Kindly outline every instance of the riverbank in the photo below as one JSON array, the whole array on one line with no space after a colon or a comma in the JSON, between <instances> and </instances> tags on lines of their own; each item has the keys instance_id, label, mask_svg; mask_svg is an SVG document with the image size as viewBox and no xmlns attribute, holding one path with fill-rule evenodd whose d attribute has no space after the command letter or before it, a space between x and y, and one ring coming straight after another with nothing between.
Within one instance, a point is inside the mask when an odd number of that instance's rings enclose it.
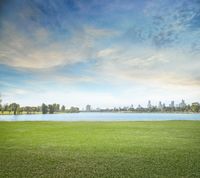
<instances>
[{"instance_id":1,"label":"riverbank","mask_svg":"<svg viewBox=\"0 0 200 178\"><path fill-rule=\"evenodd\" d=\"M199 140L200 136L200 121L173 121L159 122L152 122L61 122L0 122L0 177L96 177L199 177L200 163L200 144Z\"/></svg>"}]
</instances>

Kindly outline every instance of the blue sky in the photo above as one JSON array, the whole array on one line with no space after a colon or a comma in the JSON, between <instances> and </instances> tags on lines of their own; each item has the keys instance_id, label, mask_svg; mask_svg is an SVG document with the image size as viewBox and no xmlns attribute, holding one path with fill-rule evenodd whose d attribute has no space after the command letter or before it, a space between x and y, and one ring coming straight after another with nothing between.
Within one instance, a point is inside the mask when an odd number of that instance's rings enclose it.
<instances>
[{"instance_id":1,"label":"blue sky","mask_svg":"<svg viewBox=\"0 0 200 178\"><path fill-rule=\"evenodd\" d=\"M43 102L49 103L56 102L68 106L75 105L83 108L88 103L95 107L108 107L139 104L146 105L148 100L152 100L153 104L157 104L161 100L167 103L173 100L178 103L183 98L187 102L200 101L200 0L143 0L100 0L56 0L9 0L0 2L0 90L4 103L15 101L23 105L39 105Z\"/></svg>"}]
</instances>

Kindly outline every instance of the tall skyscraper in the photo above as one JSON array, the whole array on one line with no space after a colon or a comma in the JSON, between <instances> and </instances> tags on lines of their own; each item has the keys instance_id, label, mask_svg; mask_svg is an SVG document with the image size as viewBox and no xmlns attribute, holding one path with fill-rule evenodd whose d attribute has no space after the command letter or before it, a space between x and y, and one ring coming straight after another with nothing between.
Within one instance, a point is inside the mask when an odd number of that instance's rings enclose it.
<instances>
[{"instance_id":1,"label":"tall skyscraper","mask_svg":"<svg viewBox=\"0 0 200 178\"><path fill-rule=\"evenodd\" d=\"M171 101L170 107L173 108L175 107L174 102L175 101Z\"/></svg>"},{"instance_id":2,"label":"tall skyscraper","mask_svg":"<svg viewBox=\"0 0 200 178\"><path fill-rule=\"evenodd\" d=\"M139 104L137 108L138 109L142 109L141 105Z\"/></svg>"},{"instance_id":3,"label":"tall skyscraper","mask_svg":"<svg viewBox=\"0 0 200 178\"><path fill-rule=\"evenodd\" d=\"M91 105L86 105L86 111L89 112L91 111Z\"/></svg>"},{"instance_id":4,"label":"tall skyscraper","mask_svg":"<svg viewBox=\"0 0 200 178\"><path fill-rule=\"evenodd\" d=\"M162 109L163 107L161 101L159 101L158 108L158 109Z\"/></svg>"},{"instance_id":5,"label":"tall skyscraper","mask_svg":"<svg viewBox=\"0 0 200 178\"><path fill-rule=\"evenodd\" d=\"M186 104L184 100L183 99L179 105L180 108L182 108L186 107Z\"/></svg>"},{"instance_id":6,"label":"tall skyscraper","mask_svg":"<svg viewBox=\"0 0 200 178\"><path fill-rule=\"evenodd\" d=\"M152 107L151 102L149 99L147 107L148 108L150 109Z\"/></svg>"}]
</instances>

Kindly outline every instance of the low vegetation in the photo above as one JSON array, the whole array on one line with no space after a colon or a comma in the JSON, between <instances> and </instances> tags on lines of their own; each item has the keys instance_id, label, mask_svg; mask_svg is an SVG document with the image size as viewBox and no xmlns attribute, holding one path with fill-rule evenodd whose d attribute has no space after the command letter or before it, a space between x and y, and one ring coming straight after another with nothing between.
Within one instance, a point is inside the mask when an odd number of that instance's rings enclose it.
<instances>
[{"instance_id":1,"label":"low vegetation","mask_svg":"<svg viewBox=\"0 0 200 178\"><path fill-rule=\"evenodd\" d=\"M162 121L160 122L0 122L0 177L17 177L21 178L26 177L60 177L89 178L98 177L104 178L139 177L150 177L154 178L159 177L185 177L190 178L200 177L200 122L198 121Z\"/></svg>"}]
</instances>

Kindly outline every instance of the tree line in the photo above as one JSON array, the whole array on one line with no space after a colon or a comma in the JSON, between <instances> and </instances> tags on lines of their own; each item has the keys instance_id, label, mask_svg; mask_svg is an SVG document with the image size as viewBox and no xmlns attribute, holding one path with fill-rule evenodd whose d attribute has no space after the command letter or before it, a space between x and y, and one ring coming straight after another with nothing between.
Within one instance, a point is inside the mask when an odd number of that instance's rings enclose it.
<instances>
[{"instance_id":1,"label":"tree line","mask_svg":"<svg viewBox=\"0 0 200 178\"><path fill-rule=\"evenodd\" d=\"M48 114L46 113L52 114L56 112L65 112L74 113L79 112L79 108L77 107L70 107L70 109L66 109L64 105L63 104L60 108L60 105L55 103L56 104L52 104L46 105L44 102L41 107L41 110L43 114Z\"/></svg>"},{"instance_id":2,"label":"tree line","mask_svg":"<svg viewBox=\"0 0 200 178\"><path fill-rule=\"evenodd\" d=\"M19 106L21 105L16 103L12 103L10 104L6 104L4 105L0 104L0 110L1 114L12 114L16 115L21 114L34 114L38 113L47 114L62 113L60 112L67 113L72 113L79 112L79 108L77 107L72 107L68 109L63 105L60 108L60 104L55 104L57 103L51 104L46 104L44 103L40 106Z\"/></svg>"},{"instance_id":3,"label":"tree line","mask_svg":"<svg viewBox=\"0 0 200 178\"><path fill-rule=\"evenodd\" d=\"M33 114L40 113L45 114L64 113L75 113L80 112L79 108L77 107L73 107L73 106L68 109L63 105L61 106L62 105L56 103L52 104L46 104L44 103L40 106L19 106L21 105L17 103L5 104L3 106L1 96L0 94L0 114L15 114L13 115L22 114ZM171 107L170 105L168 106L163 105L162 108L160 108L156 106L152 106L149 108L144 108L139 105L137 108L132 107L134 106L129 107L117 108L110 109L106 109L90 110L93 112L172 112L170 113L177 112L188 112L199 113L200 111L200 103L196 102L195 102L190 105L185 105L187 104Z\"/></svg>"}]
</instances>

